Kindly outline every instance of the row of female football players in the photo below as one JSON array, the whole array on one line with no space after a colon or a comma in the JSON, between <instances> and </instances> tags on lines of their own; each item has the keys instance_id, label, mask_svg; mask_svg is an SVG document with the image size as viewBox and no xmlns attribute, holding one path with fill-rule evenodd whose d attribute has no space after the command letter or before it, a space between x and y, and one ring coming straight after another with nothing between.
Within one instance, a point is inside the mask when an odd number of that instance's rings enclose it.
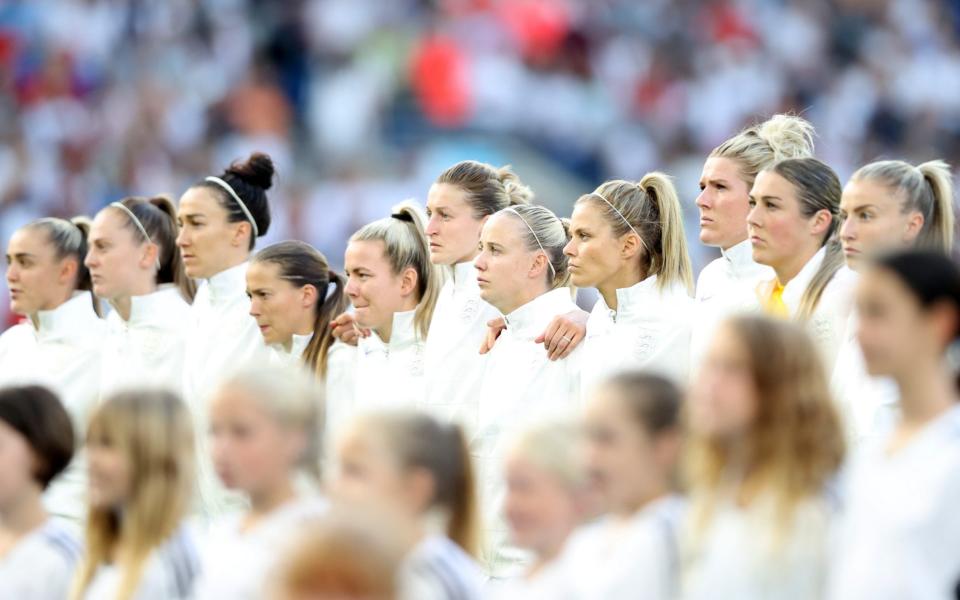
<instances>
[{"instance_id":1,"label":"row of female football players","mask_svg":"<svg viewBox=\"0 0 960 600\"><path fill-rule=\"evenodd\" d=\"M701 240L724 254L704 269L694 289L677 193L667 176L653 172L638 182L610 181L576 200L569 222L532 202L533 194L511 170L468 161L450 167L429 188L425 216L409 202L352 235L345 253L346 278L306 243L284 242L253 253L255 240L269 228L270 159L260 153L186 190L176 209L167 198L129 198L104 208L90 224L45 218L15 232L7 251L12 307L28 319L0 337L0 382L44 382L58 392L85 446L57 478L31 465L22 483L57 516L86 520L87 540L75 597L141 597L149 587L175 598L189 593L255 597L279 541L326 508L309 496L293 473L300 462L319 469L316 400L271 370L301 364L326 388L325 433L337 442L330 494L354 502L378 496L417 521L415 551L406 553L404 570L421 575L415 598L480 593L472 555L479 556L497 594L618 598L649 590L650 597L820 597L945 597L960 576L953 545L960 524L948 508L959 481L960 423L944 355L960 331L958 276L947 256L953 240L952 183L945 163L876 162L859 169L845 186L813 153L813 130L802 118L779 116L730 138L707 157L700 184ZM197 584L191 543L178 524L188 510L214 521L215 536ZM0 564L0 586L27 531L2 507L9 565ZM47 464L45 443L32 444L23 417L3 418L27 442L26 465ZM589 316L572 301L570 286L596 288L600 298ZM132 385L162 387L182 394L191 415L162 393L121 393ZM258 358L260 373L231 376L233 368ZM585 432L585 464L570 453L579 446L573 431ZM572 424L529 429L530 424L563 418ZM607 517L570 537L576 526L603 513ZM113 308L104 320L96 315L102 299ZM839 550L827 549L828 537L839 531ZM873 262L875 254L920 249ZM796 326L746 315L764 312ZM376 411L415 408L421 416ZM676 385L691 389L682 407ZM60 529L42 539L65 543ZM473 526L479 508L483 545ZM850 464L849 477L836 478L842 464ZM863 460L843 462L861 448Z\"/></svg>"}]
</instances>

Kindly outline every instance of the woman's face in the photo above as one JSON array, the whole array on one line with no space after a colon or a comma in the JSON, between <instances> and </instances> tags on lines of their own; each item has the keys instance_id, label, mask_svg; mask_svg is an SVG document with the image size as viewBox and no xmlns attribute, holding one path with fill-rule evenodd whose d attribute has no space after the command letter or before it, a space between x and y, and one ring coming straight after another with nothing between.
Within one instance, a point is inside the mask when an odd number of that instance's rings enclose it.
<instances>
[{"instance_id":1,"label":"woman's face","mask_svg":"<svg viewBox=\"0 0 960 600\"><path fill-rule=\"evenodd\" d=\"M430 243L430 259L433 264L453 265L469 261L477 254L477 247L481 229L487 217L478 219L466 199L467 191L448 183L435 183L430 188L427 199L426 209L429 219L425 231Z\"/></svg>"},{"instance_id":2,"label":"woman's face","mask_svg":"<svg viewBox=\"0 0 960 600\"><path fill-rule=\"evenodd\" d=\"M265 410L249 391L231 386L227 386L220 389L210 403L210 424L211 452L214 468L226 488L253 494L267 492L275 485L289 480L305 449L306 441L303 433L284 426Z\"/></svg>"},{"instance_id":3,"label":"woman's face","mask_svg":"<svg viewBox=\"0 0 960 600\"><path fill-rule=\"evenodd\" d=\"M568 264L573 284L578 287L599 287L619 273L624 267L627 260L640 260L634 253L626 252L623 240L615 236L613 229L608 221L593 202L580 202L575 205L570 224L571 238L563 250L569 258Z\"/></svg>"},{"instance_id":4,"label":"woman's face","mask_svg":"<svg viewBox=\"0 0 960 600\"><path fill-rule=\"evenodd\" d=\"M901 196L882 184L869 180L851 180L843 190L840 211L842 221L840 236L847 265L857 271L869 255L913 246L923 227L923 215L918 211L903 212Z\"/></svg>"},{"instance_id":5,"label":"woman's face","mask_svg":"<svg viewBox=\"0 0 960 600\"><path fill-rule=\"evenodd\" d=\"M299 287L282 278L280 266L274 263L253 261L246 271L247 293L251 300L250 315L255 319L266 344L289 344L294 334L307 335L307 329L312 330L318 297L316 289L312 285Z\"/></svg>"},{"instance_id":6,"label":"woman's face","mask_svg":"<svg viewBox=\"0 0 960 600\"><path fill-rule=\"evenodd\" d=\"M777 173L763 170L758 176L751 193L748 227L755 261L778 270L798 262L798 257L811 257L822 245L822 239L830 222L829 212L824 210L810 217L804 216L801 211L801 205L793 185Z\"/></svg>"},{"instance_id":7,"label":"woman's face","mask_svg":"<svg viewBox=\"0 0 960 600\"><path fill-rule=\"evenodd\" d=\"M101 298L109 300L136 295L145 282L148 286L155 277L157 251L157 247L137 239L128 217L117 208L107 208L99 212L93 222L91 228L85 264L90 271L94 294Z\"/></svg>"},{"instance_id":8,"label":"woman's face","mask_svg":"<svg viewBox=\"0 0 960 600\"><path fill-rule=\"evenodd\" d=\"M750 188L742 178L737 162L732 159L719 157L711 157L706 160L699 183L701 191L696 200L700 213L700 241L707 245L727 249L747 239L747 216L750 211L749 196Z\"/></svg>"},{"instance_id":9,"label":"woman's face","mask_svg":"<svg viewBox=\"0 0 960 600\"><path fill-rule=\"evenodd\" d=\"M653 436L630 413L621 396L622 392L614 386L603 385L596 389L587 406L584 416L586 438L584 448L586 467L592 485L608 511L623 514L632 513L670 486L670 479L677 459L675 448L670 444L669 435Z\"/></svg>"},{"instance_id":10,"label":"woman's face","mask_svg":"<svg viewBox=\"0 0 960 600\"><path fill-rule=\"evenodd\" d=\"M943 315L950 310L943 307L938 310L924 311L916 298L896 276L879 268L868 268L859 280L856 295L858 322L857 335L868 371L871 375L900 376L910 371L914 366L924 361L937 361L951 336L950 332L944 331Z\"/></svg>"},{"instance_id":11,"label":"woman's face","mask_svg":"<svg viewBox=\"0 0 960 600\"><path fill-rule=\"evenodd\" d=\"M541 556L552 556L560 550L563 543L580 522L583 513L582 502L575 491L556 477L518 454L508 456L506 463L506 480L507 490L504 505L504 511L513 543L522 548L530 550Z\"/></svg>"},{"instance_id":12,"label":"woman's face","mask_svg":"<svg viewBox=\"0 0 960 600\"><path fill-rule=\"evenodd\" d=\"M495 214L488 219L481 232L480 251L475 261L482 298L502 312L508 314L523 304L523 300L534 287L545 287L544 269L548 270L545 253L538 250L530 251L525 248L520 227L524 227L518 217L501 214Z\"/></svg>"},{"instance_id":13,"label":"woman's face","mask_svg":"<svg viewBox=\"0 0 960 600\"><path fill-rule=\"evenodd\" d=\"M415 305L417 288L415 271L411 268L400 274L394 273L385 253L385 244L381 241L353 241L349 243L345 255L345 267L348 277L345 291L354 306L356 322L361 326L379 331L392 327L394 313L408 310L411 303Z\"/></svg>"},{"instance_id":14,"label":"woman's face","mask_svg":"<svg viewBox=\"0 0 960 600\"><path fill-rule=\"evenodd\" d=\"M8 508L15 507L25 494L31 492L38 494L40 490L40 486L35 479L33 474L37 460L28 440L19 432L4 421L0 419L0 512L6 512Z\"/></svg>"},{"instance_id":15,"label":"woman's face","mask_svg":"<svg viewBox=\"0 0 960 600\"><path fill-rule=\"evenodd\" d=\"M689 392L690 427L693 434L720 441L730 441L747 433L755 419L759 401L752 371L750 356L743 342L731 327L723 326L718 330L711 343L709 349Z\"/></svg>"},{"instance_id":16,"label":"woman's face","mask_svg":"<svg viewBox=\"0 0 960 600\"><path fill-rule=\"evenodd\" d=\"M55 248L49 241L46 231L29 228L16 231L9 241L6 255L7 265L6 279L9 289L11 310L16 314L24 316L31 315L43 310L52 310L68 299L76 278L78 265L76 260L72 257L57 259Z\"/></svg>"},{"instance_id":17,"label":"woman's face","mask_svg":"<svg viewBox=\"0 0 960 600\"><path fill-rule=\"evenodd\" d=\"M130 458L117 445L115 441L103 437L91 436L86 443L88 478L88 500L91 506L104 510L120 508L129 500L132 494L132 475Z\"/></svg>"},{"instance_id":18,"label":"woman's face","mask_svg":"<svg viewBox=\"0 0 960 600\"><path fill-rule=\"evenodd\" d=\"M199 186L188 189L180 199L178 213L180 232L177 238L177 244L181 251L186 272L189 277L197 279L209 278L232 267L236 261L236 257L248 255L249 239L247 232L250 223L228 222L228 213L221 205L212 191L204 187Z\"/></svg>"},{"instance_id":19,"label":"woman's face","mask_svg":"<svg viewBox=\"0 0 960 600\"><path fill-rule=\"evenodd\" d=\"M421 504L422 499L415 496L409 475L399 464L373 428L365 427L363 421L358 421L348 428L338 442L333 480L330 487L332 497L347 504L374 505L378 507L400 512L406 517L418 517L426 507Z\"/></svg>"}]
</instances>

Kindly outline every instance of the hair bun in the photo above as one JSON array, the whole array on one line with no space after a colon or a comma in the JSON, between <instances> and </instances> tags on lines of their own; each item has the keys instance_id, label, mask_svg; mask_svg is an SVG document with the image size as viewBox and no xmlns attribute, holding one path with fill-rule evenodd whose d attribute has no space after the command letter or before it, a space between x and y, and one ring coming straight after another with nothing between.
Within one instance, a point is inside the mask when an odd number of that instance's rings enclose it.
<instances>
[{"instance_id":1,"label":"hair bun","mask_svg":"<svg viewBox=\"0 0 960 600\"><path fill-rule=\"evenodd\" d=\"M532 190L529 186L523 184L520 179L512 170L511 165L505 165L496 170L496 175L498 180L502 185L509 200L509 206L513 206L531 204L534 198L534 194Z\"/></svg>"},{"instance_id":2,"label":"hair bun","mask_svg":"<svg viewBox=\"0 0 960 600\"><path fill-rule=\"evenodd\" d=\"M795 115L783 114L777 114L756 127L757 135L772 148L775 161L794 158L804 158L813 156L815 131L813 125L803 118Z\"/></svg>"},{"instance_id":3,"label":"hair bun","mask_svg":"<svg viewBox=\"0 0 960 600\"><path fill-rule=\"evenodd\" d=\"M266 154L259 152L255 152L244 162L234 162L225 170L226 174L232 175L240 179L246 183L262 189L267 190L271 188L275 171L272 159Z\"/></svg>"}]
</instances>

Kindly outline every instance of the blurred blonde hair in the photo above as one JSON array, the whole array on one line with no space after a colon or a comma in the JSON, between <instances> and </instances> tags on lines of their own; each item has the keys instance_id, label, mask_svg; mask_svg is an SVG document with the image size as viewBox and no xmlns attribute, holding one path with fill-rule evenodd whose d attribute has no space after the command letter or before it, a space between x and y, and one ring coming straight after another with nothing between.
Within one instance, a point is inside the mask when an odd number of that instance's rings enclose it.
<instances>
[{"instance_id":1,"label":"blurred blonde hair","mask_svg":"<svg viewBox=\"0 0 960 600\"><path fill-rule=\"evenodd\" d=\"M394 520L389 520L380 515L339 507L315 522L308 525L280 561L268 584L273 593L269 597L275 600L321 597L353 598L359 600L397 600L400 596L400 568L413 540L412 532Z\"/></svg>"},{"instance_id":2,"label":"blurred blonde hair","mask_svg":"<svg viewBox=\"0 0 960 600\"><path fill-rule=\"evenodd\" d=\"M429 256L429 242L425 234L426 218L413 201L405 201L392 208L391 216L367 224L351 236L349 242L362 241L379 241L383 243L385 255L394 273L398 275L408 268L413 268L417 275L418 295L418 303L413 321L420 340L426 339L436 302L445 279L444 271L439 266L431 264Z\"/></svg>"},{"instance_id":3,"label":"blurred blonde hair","mask_svg":"<svg viewBox=\"0 0 960 600\"><path fill-rule=\"evenodd\" d=\"M720 333L735 336L747 355L757 402L754 419L736 451L717 439L693 431L689 434L683 467L684 475L691 497L691 525L694 540L699 540L707 529L719 503L732 497L740 504L749 507L759 500L772 500L773 511L769 528L776 543L784 542L796 511L804 500L819 496L841 465L846 446L840 420L830 395L825 369L811 339L797 324L753 316L741 316L727 320ZM729 475L741 472L744 478L732 482Z\"/></svg>"},{"instance_id":4,"label":"blurred blonde hair","mask_svg":"<svg viewBox=\"0 0 960 600\"><path fill-rule=\"evenodd\" d=\"M300 369L289 366L269 365L254 363L239 369L227 377L221 385L221 389L231 388L243 391L279 424L289 429L302 431L306 437L306 447L298 465L319 483L321 477L320 463L323 444L322 437L324 418L324 394L319 384Z\"/></svg>"},{"instance_id":5,"label":"blurred blonde hair","mask_svg":"<svg viewBox=\"0 0 960 600\"><path fill-rule=\"evenodd\" d=\"M97 569L102 565L115 562L120 572L119 591L116 600L129 600L136 593L145 564L152 551L162 545L176 530L187 513L195 483L194 455L194 434L190 415L186 407L174 394L164 391L139 390L118 393L107 399L92 416L87 433L87 440L113 448L123 454L129 466L130 498L121 511L91 506L88 513L86 529L86 552L78 570L71 596L75 600L83 599Z\"/></svg>"},{"instance_id":6,"label":"blurred blonde hair","mask_svg":"<svg viewBox=\"0 0 960 600\"><path fill-rule=\"evenodd\" d=\"M574 491L579 490L585 486L587 481L585 468L577 453L580 434L577 424L566 421L551 421L531 426L521 432L513 439L506 456L519 457L547 473L563 484L565 488Z\"/></svg>"}]
</instances>

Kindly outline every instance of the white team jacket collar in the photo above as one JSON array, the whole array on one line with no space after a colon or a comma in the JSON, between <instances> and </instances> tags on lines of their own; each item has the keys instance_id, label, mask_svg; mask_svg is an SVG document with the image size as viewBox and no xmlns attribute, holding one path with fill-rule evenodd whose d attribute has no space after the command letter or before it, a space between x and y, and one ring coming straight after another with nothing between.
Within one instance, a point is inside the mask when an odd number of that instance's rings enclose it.
<instances>
[{"instance_id":1,"label":"white team jacket collar","mask_svg":"<svg viewBox=\"0 0 960 600\"><path fill-rule=\"evenodd\" d=\"M466 292L477 292L479 289L479 284L477 280L477 270L472 260L467 262L459 263L453 266L453 289L455 293Z\"/></svg>"},{"instance_id":2,"label":"white team jacket collar","mask_svg":"<svg viewBox=\"0 0 960 600\"><path fill-rule=\"evenodd\" d=\"M753 258L751 241L748 239L721 252L727 272L733 279L744 279L756 281L755 277L772 276L773 272L770 267L757 263Z\"/></svg>"},{"instance_id":3,"label":"white team jacket collar","mask_svg":"<svg viewBox=\"0 0 960 600\"><path fill-rule=\"evenodd\" d=\"M271 348L280 354L293 356L298 358L302 356L314 334L303 335L293 334L291 345L289 351L281 344L272 344Z\"/></svg>"},{"instance_id":4,"label":"white team jacket collar","mask_svg":"<svg viewBox=\"0 0 960 600\"><path fill-rule=\"evenodd\" d=\"M394 351L412 346L418 343L418 339L416 329L414 325L414 318L416 314L416 309L413 310L394 313L392 325L391 336L389 343L385 343L374 330L368 338L364 338L363 341L369 343L372 348L379 348Z\"/></svg>"},{"instance_id":5,"label":"white team jacket collar","mask_svg":"<svg viewBox=\"0 0 960 600\"><path fill-rule=\"evenodd\" d=\"M149 294L131 297L131 306L129 319L125 322L127 326L147 325L160 322L167 322L170 317L169 307L176 307L185 302L176 286L171 284L160 285L157 290ZM110 313L109 319L124 322L118 312L115 310Z\"/></svg>"},{"instance_id":6,"label":"white team jacket collar","mask_svg":"<svg viewBox=\"0 0 960 600\"><path fill-rule=\"evenodd\" d=\"M571 297L570 288L563 287L549 291L523 305L504 317L508 333L515 337L527 337L533 340L542 333L554 317L574 310L576 306Z\"/></svg>"},{"instance_id":7,"label":"white team jacket collar","mask_svg":"<svg viewBox=\"0 0 960 600\"><path fill-rule=\"evenodd\" d=\"M218 273L203 281L207 288L211 303L215 304L221 301L227 301L232 300L239 296L246 296L246 273L249 263L245 262L241 264Z\"/></svg>"},{"instance_id":8,"label":"white team jacket collar","mask_svg":"<svg viewBox=\"0 0 960 600\"><path fill-rule=\"evenodd\" d=\"M52 310L38 312L36 326L31 318L27 321L34 327L35 333L38 339L48 341L71 338L75 336L82 336L89 332L90 324L102 322L93 310L92 297L90 291L77 291L69 300Z\"/></svg>"},{"instance_id":9,"label":"white team jacket collar","mask_svg":"<svg viewBox=\"0 0 960 600\"><path fill-rule=\"evenodd\" d=\"M825 247L821 247L818 251L804 266L797 275L784 286L782 298L784 303L788 308L792 316L799 307L801 298L823 261L825 256L826 251Z\"/></svg>"},{"instance_id":10,"label":"white team jacket collar","mask_svg":"<svg viewBox=\"0 0 960 600\"><path fill-rule=\"evenodd\" d=\"M621 318L628 317L645 310L649 310L650 302L659 297L661 292L657 286L657 276L653 275L628 288L621 288L616 290L617 302L618 307L615 311L607 305L602 295L598 296L601 308L614 320Z\"/></svg>"},{"instance_id":11,"label":"white team jacket collar","mask_svg":"<svg viewBox=\"0 0 960 600\"><path fill-rule=\"evenodd\" d=\"M301 357L309 344L314 334L305 335L293 334L290 355L297 357Z\"/></svg>"}]
</instances>

